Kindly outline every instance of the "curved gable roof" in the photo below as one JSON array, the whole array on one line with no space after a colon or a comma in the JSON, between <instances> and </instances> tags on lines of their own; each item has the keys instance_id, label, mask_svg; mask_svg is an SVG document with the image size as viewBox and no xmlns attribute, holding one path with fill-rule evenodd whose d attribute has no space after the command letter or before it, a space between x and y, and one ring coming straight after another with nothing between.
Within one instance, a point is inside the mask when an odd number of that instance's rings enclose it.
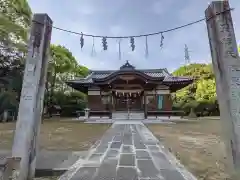
<instances>
[{"instance_id":1,"label":"curved gable roof","mask_svg":"<svg viewBox=\"0 0 240 180\"><path fill-rule=\"evenodd\" d=\"M191 84L193 81L193 79L188 77L177 77L173 76L168 72L166 68L160 69L137 69L133 66L127 61L124 65L119 68L119 70L90 70L90 74L85 78L78 78L74 80L71 80L66 83L70 84L77 84L85 87L86 86L92 85L96 83L101 83L105 81L112 79L110 78L114 78L118 75L129 74L135 74L143 78L152 81L150 80L157 81L162 81L164 85L165 83L166 85L181 84Z\"/></svg>"}]
</instances>

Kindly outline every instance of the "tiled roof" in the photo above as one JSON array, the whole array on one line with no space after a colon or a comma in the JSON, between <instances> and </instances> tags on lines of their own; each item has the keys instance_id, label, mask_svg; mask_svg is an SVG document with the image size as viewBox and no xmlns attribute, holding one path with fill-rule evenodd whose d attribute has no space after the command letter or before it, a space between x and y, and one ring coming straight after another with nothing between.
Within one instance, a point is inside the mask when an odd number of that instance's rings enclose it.
<instances>
[{"instance_id":1,"label":"tiled roof","mask_svg":"<svg viewBox=\"0 0 240 180\"><path fill-rule=\"evenodd\" d=\"M181 82L185 81L194 80L192 78L188 77L180 77L170 76L166 76L163 81L166 82Z\"/></svg>"},{"instance_id":2,"label":"tiled roof","mask_svg":"<svg viewBox=\"0 0 240 180\"><path fill-rule=\"evenodd\" d=\"M191 80L191 78L185 77L175 77L170 74L167 70L168 69L147 69L145 70L138 70L151 77L155 77L153 78L160 77L165 77L163 81L168 82L175 82L175 81L179 82ZM72 82L79 83L91 83L94 81L91 79L98 79L105 78L111 74L115 72L116 72L116 70L114 71L109 70L107 71L91 71L91 75L90 73L86 78L78 78L74 80L72 80Z\"/></svg>"}]
</instances>

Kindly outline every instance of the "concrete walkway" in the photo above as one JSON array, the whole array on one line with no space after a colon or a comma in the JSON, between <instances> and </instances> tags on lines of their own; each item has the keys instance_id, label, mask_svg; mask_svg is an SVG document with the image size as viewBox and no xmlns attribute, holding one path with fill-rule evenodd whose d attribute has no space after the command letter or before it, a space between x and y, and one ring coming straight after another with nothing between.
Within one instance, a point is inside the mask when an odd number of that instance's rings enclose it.
<instances>
[{"instance_id":1,"label":"concrete walkway","mask_svg":"<svg viewBox=\"0 0 240 180\"><path fill-rule=\"evenodd\" d=\"M163 146L148 129L144 124L138 121L134 122L124 121L119 121L114 123L110 129L105 133L101 140L97 142L95 146L90 151L85 160L80 159L65 173L58 179L62 180L138 180L196 180L196 178L183 167L168 150L163 147Z\"/></svg>"}]
</instances>

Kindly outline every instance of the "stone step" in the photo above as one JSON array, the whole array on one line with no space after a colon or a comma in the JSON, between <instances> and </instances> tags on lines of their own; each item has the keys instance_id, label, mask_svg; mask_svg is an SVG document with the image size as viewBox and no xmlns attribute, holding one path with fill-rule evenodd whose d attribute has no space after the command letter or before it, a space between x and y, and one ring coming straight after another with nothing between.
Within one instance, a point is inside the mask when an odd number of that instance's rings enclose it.
<instances>
[{"instance_id":1,"label":"stone step","mask_svg":"<svg viewBox=\"0 0 240 180\"><path fill-rule=\"evenodd\" d=\"M126 112L116 112L112 114L112 118L115 119L144 119L144 113L140 112L128 112L130 113Z\"/></svg>"}]
</instances>

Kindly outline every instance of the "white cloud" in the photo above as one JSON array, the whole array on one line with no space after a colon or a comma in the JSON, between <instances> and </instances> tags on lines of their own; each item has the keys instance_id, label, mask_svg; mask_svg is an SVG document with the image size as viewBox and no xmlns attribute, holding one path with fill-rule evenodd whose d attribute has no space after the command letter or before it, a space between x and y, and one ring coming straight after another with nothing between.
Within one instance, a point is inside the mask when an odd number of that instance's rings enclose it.
<instances>
[{"instance_id":1,"label":"white cloud","mask_svg":"<svg viewBox=\"0 0 240 180\"><path fill-rule=\"evenodd\" d=\"M159 20L159 22L143 29L142 33L164 29L163 25L170 27L181 25L200 18L204 16L204 12L208 5L208 0L197 1L189 0L190 3L183 2L182 7L174 7L176 1L170 0L158 0L150 1L148 8L139 3L136 9L137 0L131 0L132 3L126 0L113 1L109 0L103 0L99 1L91 0L72 0L70 4L65 0L55 0L51 1L43 0L40 2L33 0L29 0L34 12L47 12L54 21L54 26L56 26L75 31L98 35L109 35L113 36L138 34L141 30L141 25L145 25L149 23L141 20L148 16L147 19ZM128 60L138 68L167 68L170 70L175 69L184 63L184 44L188 44L192 62L208 62L211 58L208 42L207 32L205 22L169 33L164 34L164 46L162 50L159 49L160 37L155 36L149 39L149 58L145 59L145 38L136 38L135 41L136 48L134 52L131 51L129 39L123 39L121 44L122 56L121 60L118 59L118 45L116 39L108 39L108 51L102 51L102 43L100 38L95 38L96 57L91 57L92 37L85 37L85 44L82 52L79 41L80 36L70 34L54 30L52 36L52 42L63 45L72 51L73 55L78 59L79 63L84 65L92 69L114 69L118 68ZM240 24L237 20L237 17L240 17L240 11L236 11L240 8L240 0L232 0L232 5L236 10L232 12L235 29L236 39L240 45ZM129 19L121 19L123 9L126 16L134 19L133 14L137 15L140 20L133 21L135 26L129 27ZM102 20L101 17L106 17L109 16L118 17L113 20L111 18ZM165 18L165 15L171 13L172 16ZM66 4L70 5L62 10L62 8ZM139 13L143 9L148 12ZM126 8L126 4L131 7ZM164 17L160 21L159 17ZM53 5L52 3L58 1Z\"/></svg>"},{"instance_id":2,"label":"white cloud","mask_svg":"<svg viewBox=\"0 0 240 180\"><path fill-rule=\"evenodd\" d=\"M159 14L163 14L167 11L169 11L172 4L172 0L168 0L162 1L163 0L159 0L155 2L154 2L151 7L151 11L156 14L161 15Z\"/></svg>"},{"instance_id":3,"label":"white cloud","mask_svg":"<svg viewBox=\"0 0 240 180\"><path fill-rule=\"evenodd\" d=\"M88 5L80 5L80 7L77 11L82 14L85 15L91 15L95 13L96 12L96 8L94 6Z\"/></svg>"},{"instance_id":4,"label":"white cloud","mask_svg":"<svg viewBox=\"0 0 240 180\"><path fill-rule=\"evenodd\" d=\"M122 27L118 25L113 25L115 26L111 26L110 29L110 33L114 36L120 35L122 31Z\"/></svg>"}]
</instances>

